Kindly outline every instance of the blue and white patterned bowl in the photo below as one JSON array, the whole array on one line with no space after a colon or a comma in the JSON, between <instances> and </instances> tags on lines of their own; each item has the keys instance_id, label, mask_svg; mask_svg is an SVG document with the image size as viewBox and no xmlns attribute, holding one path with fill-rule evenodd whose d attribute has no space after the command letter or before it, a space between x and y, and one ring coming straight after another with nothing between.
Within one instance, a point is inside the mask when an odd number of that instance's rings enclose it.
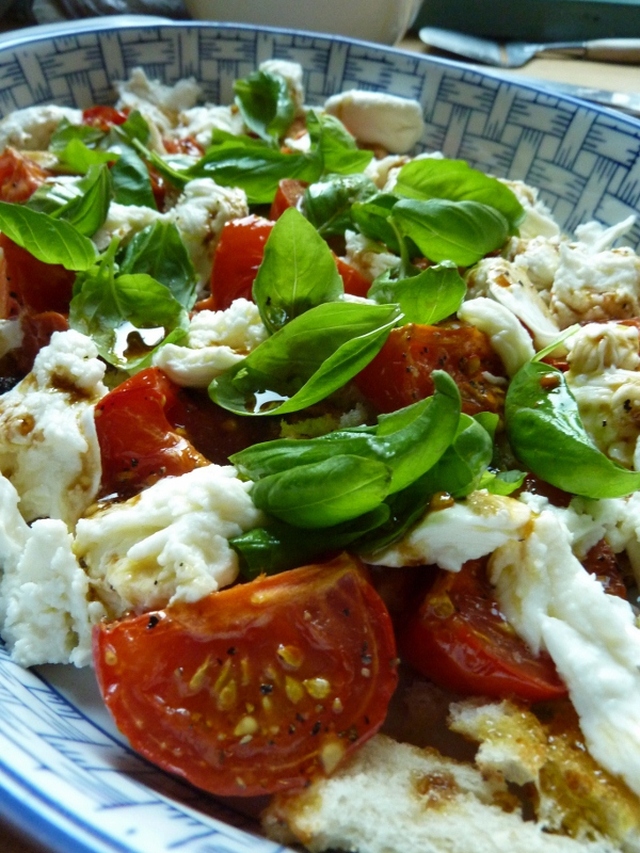
<instances>
[{"instance_id":1,"label":"blue and white patterned bowl","mask_svg":"<svg viewBox=\"0 0 640 853\"><path fill-rule=\"evenodd\" d=\"M232 82L272 56L302 63L309 102L320 102L336 91L355 87L389 92L418 99L424 106L426 129L420 147L439 150L498 175L522 179L536 186L562 226L569 231L590 218L611 225L636 212L640 195L640 123L636 120L455 63L340 38L240 26L113 17L21 31L0 38L0 115L28 105L52 102L81 106L113 100L113 80L124 79L135 66L143 66L149 75L170 83L188 75L198 78L209 100L228 102L232 96ZM51 667L28 673L11 663L0 646L0 810L35 838L59 853L169 853L254 853L282 849L251 834L257 831L238 803L218 803L167 777L134 755L115 732L103 710L90 672ZM636 223L626 240L640 246L640 224Z\"/></svg>"}]
</instances>

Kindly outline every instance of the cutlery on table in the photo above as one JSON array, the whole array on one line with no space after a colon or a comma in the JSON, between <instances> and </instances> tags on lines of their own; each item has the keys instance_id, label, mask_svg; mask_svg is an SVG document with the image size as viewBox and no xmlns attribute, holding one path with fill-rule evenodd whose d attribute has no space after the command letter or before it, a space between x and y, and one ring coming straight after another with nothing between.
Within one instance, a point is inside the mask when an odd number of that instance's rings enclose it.
<instances>
[{"instance_id":1,"label":"cutlery on table","mask_svg":"<svg viewBox=\"0 0 640 853\"><path fill-rule=\"evenodd\" d=\"M419 30L420 40L427 45L475 61L505 68L521 67L536 56L556 56L633 64L640 63L640 38L607 38L576 41L539 43L519 42L500 42L450 30L433 27L424 27Z\"/></svg>"}]
</instances>

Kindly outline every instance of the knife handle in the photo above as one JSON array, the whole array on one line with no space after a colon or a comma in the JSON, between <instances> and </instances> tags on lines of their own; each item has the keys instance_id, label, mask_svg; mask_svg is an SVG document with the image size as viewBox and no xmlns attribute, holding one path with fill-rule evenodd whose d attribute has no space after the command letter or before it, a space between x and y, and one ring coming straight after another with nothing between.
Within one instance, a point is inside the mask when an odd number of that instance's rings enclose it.
<instances>
[{"instance_id":1,"label":"knife handle","mask_svg":"<svg viewBox=\"0 0 640 853\"><path fill-rule=\"evenodd\" d=\"M597 39L585 41L584 46L585 52L583 58L597 60L631 64L636 63L640 63L640 39L636 38L614 38L610 39Z\"/></svg>"}]
</instances>

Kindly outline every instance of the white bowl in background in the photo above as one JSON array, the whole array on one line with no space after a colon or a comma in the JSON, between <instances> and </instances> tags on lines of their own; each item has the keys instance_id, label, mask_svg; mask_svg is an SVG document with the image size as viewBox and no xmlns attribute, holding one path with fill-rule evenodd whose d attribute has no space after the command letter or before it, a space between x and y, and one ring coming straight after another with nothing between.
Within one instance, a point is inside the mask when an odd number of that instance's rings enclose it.
<instances>
[{"instance_id":1,"label":"white bowl in background","mask_svg":"<svg viewBox=\"0 0 640 853\"><path fill-rule=\"evenodd\" d=\"M200 79L207 99L228 103L233 97L233 82L273 56L303 64L308 103L321 103L332 93L358 87L419 99L425 114L425 130L419 149L440 150L496 175L522 179L540 188L542 196L567 232L590 218L612 226L640 208L640 121L508 79L499 72L484 72L466 65L371 44L280 29L113 16L14 32L0 39L0 115L24 106L54 102L82 107L114 100L113 81L125 78L134 67L143 66L149 75L170 83L190 75ZM160 772L135 755L112 725L102 705L90 671L50 666L27 672L10 661L0 642L0 812L55 853L170 853L282 853L283 847L256 836L256 828L233 802L220 802ZM640 247L640 226L638 222L624 240Z\"/></svg>"},{"instance_id":2,"label":"white bowl in background","mask_svg":"<svg viewBox=\"0 0 640 853\"><path fill-rule=\"evenodd\" d=\"M417 16L423 0L184 0L185 7L194 19L212 21L246 23L259 26L274 26L343 36L391 45L396 44L405 34Z\"/></svg>"}]
</instances>

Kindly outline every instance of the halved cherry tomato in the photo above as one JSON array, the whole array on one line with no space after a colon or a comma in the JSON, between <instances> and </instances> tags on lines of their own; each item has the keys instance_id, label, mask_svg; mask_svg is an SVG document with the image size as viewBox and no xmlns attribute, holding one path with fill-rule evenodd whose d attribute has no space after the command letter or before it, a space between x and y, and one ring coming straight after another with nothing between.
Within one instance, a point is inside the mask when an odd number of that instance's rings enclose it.
<instances>
[{"instance_id":1,"label":"halved cherry tomato","mask_svg":"<svg viewBox=\"0 0 640 853\"><path fill-rule=\"evenodd\" d=\"M127 380L103 398L95 408L95 422L102 463L101 494L110 494L114 492L124 496L132 494L166 476L182 474L208 462L168 420L166 410L177 402L177 386L158 368L148 368Z\"/></svg>"},{"instance_id":2,"label":"halved cherry tomato","mask_svg":"<svg viewBox=\"0 0 640 853\"><path fill-rule=\"evenodd\" d=\"M345 293L355 296L365 297L371 287L371 282L364 276L358 270L343 259L334 255L338 271L343 281Z\"/></svg>"},{"instance_id":3,"label":"halved cherry tomato","mask_svg":"<svg viewBox=\"0 0 640 853\"><path fill-rule=\"evenodd\" d=\"M167 153L174 154L186 154L200 158L203 154L205 149L193 136L179 138L163 138L163 144Z\"/></svg>"},{"instance_id":4,"label":"halved cherry tomato","mask_svg":"<svg viewBox=\"0 0 640 853\"><path fill-rule=\"evenodd\" d=\"M436 369L443 369L452 376L461 393L463 411L471 415L484 411L498 412L503 408L504 388L487 380L485 373L504 377L504 369L500 359L492 348L487 335L474 327L456 323L436 326L409 324L393 330L379 353L356 378L356 383L362 392L380 412L390 412L432 395L434 390L431 374Z\"/></svg>"},{"instance_id":5,"label":"halved cherry tomato","mask_svg":"<svg viewBox=\"0 0 640 853\"><path fill-rule=\"evenodd\" d=\"M308 185L308 183L295 179L290 178L280 180L278 186L275 196L270 209L269 218L276 221L284 211L290 207L297 207Z\"/></svg>"},{"instance_id":6,"label":"halved cherry tomato","mask_svg":"<svg viewBox=\"0 0 640 853\"><path fill-rule=\"evenodd\" d=\"M0 234L0 247L4 254L4 261L0 270L0 274L6 281L0 281L0 289L8 292L18 305L34 313L53 311L62 314L68 313L75 276L75 272L67 270L61 265L47 264L37 259L26 250L12 241L5 234Z\"/></svg>"},{"instance_id":7,"label":"halved cherry tomato","mask_svg":"<svg viewBox=\"0 0 640 853\"><path fill-rule=\"evenodd\" d=\"M229 307L234 300L241 297L251 300L253 282L263 258L265 244L272 230L274 222L254 214L225 223L215 252L211 277L211 297L198 305L199 309L223 310Z\"/></svg>"},{"instance_id":8,"label":"halved cherry tomato","mask_svg":"<svg viewBox=\"0 0 640 853\"><path fill-rule=\"evenodd\" d=\"M116 109L115 107L107 105L96 105L83 110L83 123L106 132L112 127L124 124L128 118L128 112Z\"/></svg>"},{"instance_id":9,"label":"halved cherry tomato","mask_svg":"<svg viewBox=\"0 0 640 853\"><path fill-rule=\"evenodd\" d=\"M43 183L50 173L27 156L9 147L0 154L0 200L15 203L21 203L27 201L39 186Z\"/></svg>"},{"instance_id":10,"label":"halved cherry tomato","mask_svg":"<svg viewBox=\"0 0 640 853\"><path fill-rule=\"evenodd\" d=\"M401 656L419 672L438 684L458 693L502 698L514 696L531 702L563 697L567 691L550 657L545 654L536 656L503 617L486 574L486 560L474 560L465 564L459 573L441 571L416 612L410 616L398 639Z\"/></svg>"},{"instance_id":11,"label":"halved cherry tomato","mask_svg":"<svg viewBox=\"0 0 640 853\"><path fill-rule=\"evenodd\" d=\"M191 604L179 603L160 611L101 625L94 633L94 662L102 695L119 728L146 758L197 786L218 795L258 795L305 785L314 776L331 773L341 761L380 728L397 681L394 637L387 610L355 559L344 555L329 563L304 567L217 592Z\"/></svg>"}]
</instances>

